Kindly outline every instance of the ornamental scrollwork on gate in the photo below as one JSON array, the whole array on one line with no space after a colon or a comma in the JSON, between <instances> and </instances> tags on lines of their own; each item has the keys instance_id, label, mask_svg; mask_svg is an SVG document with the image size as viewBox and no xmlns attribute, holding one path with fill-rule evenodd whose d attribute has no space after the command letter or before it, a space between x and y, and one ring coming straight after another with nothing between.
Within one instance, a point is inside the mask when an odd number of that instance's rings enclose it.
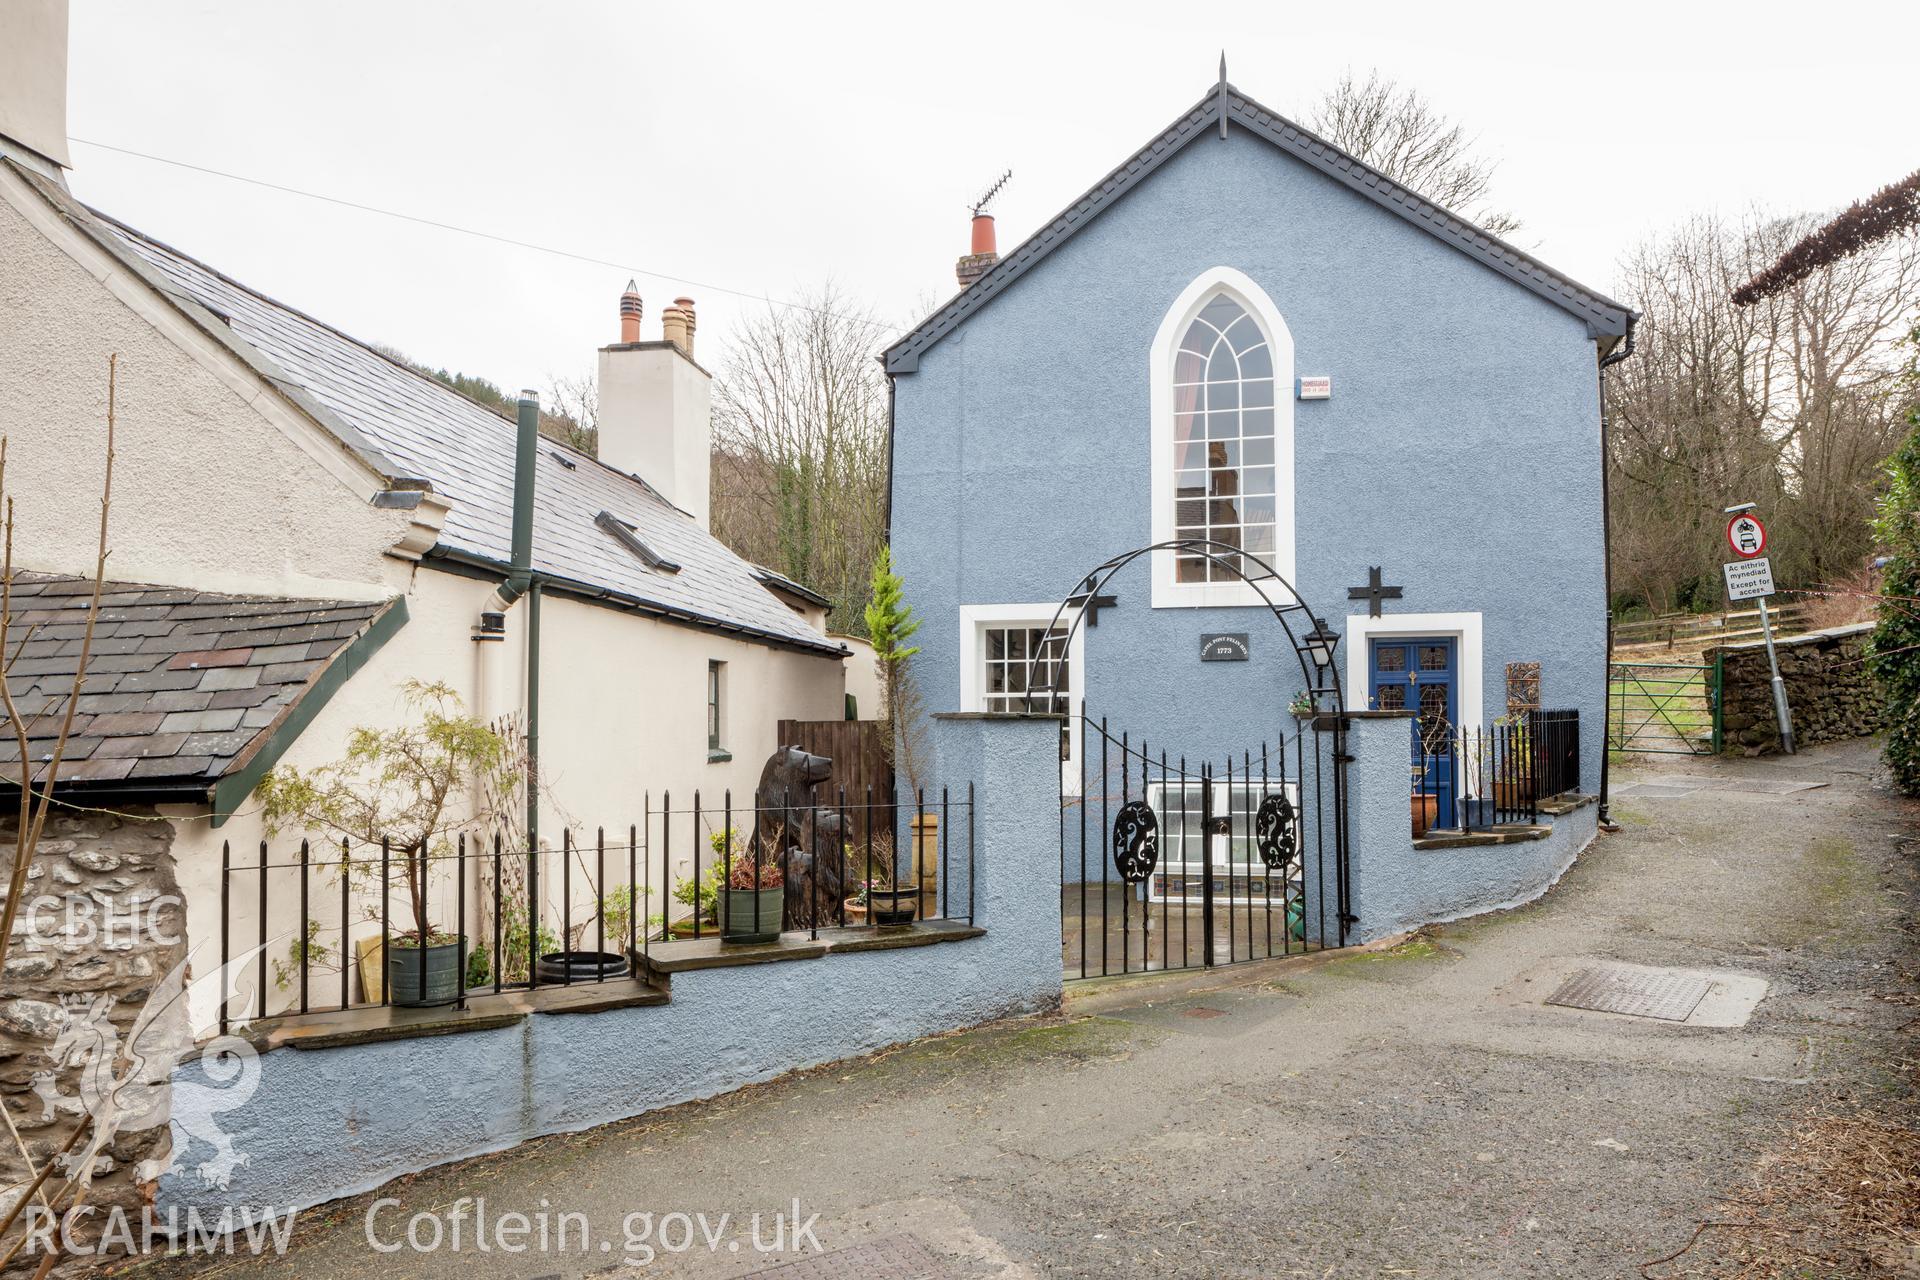
<instances>
[{"instance_id":1,"label":"ornamental scrollwork on gate","mask_svg":"<svg viewBox=\"0 0 1920 1280\"><path fill-rule=\"evenodd\" d=\"M1132 884L1144 882L1158 863L1158 841L1157 820L1151 808L1143 801L1135 800L1122 805L1116 817L1112 834L1114 863L1122 881Z\"/></svg>"},{"instance_id":2,"label":"ornamental scrollwork on gate","mask_svg":"<svg viewBox=\"0 0 1920 1280\"><path fill-rule=\"evenodd\" d=\"M1261 802L1256 813L1255 827L1256 847L1263 864L1271 871L1280 871L1291 859L1294 845L1297 816L1294 807L1284 794L1268 794Z\"/></svg>"}]
</instances>

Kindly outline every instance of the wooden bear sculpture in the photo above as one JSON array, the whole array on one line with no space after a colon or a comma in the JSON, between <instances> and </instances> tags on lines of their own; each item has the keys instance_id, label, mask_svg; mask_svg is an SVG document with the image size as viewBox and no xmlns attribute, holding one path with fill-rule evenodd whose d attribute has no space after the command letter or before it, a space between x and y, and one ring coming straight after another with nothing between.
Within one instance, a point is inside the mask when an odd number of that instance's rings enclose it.
<instances>
[{"instance_id":1,"label":"wooden bear sculpture","mask_svg":"<svg viewBox=\"0 0 1920 1280\"><path fill-rule=\"evenodd\" d=\"M846 889L846 862L843 849L845 820L838 810L817 806L817 787L830 777L832 760L794 747L781 747L772 754L764 768L756 794L757 815L752 849L760 858L781 861L785 876L784 928L791 930L837 922Z\"/></svg>"}]
</instances>

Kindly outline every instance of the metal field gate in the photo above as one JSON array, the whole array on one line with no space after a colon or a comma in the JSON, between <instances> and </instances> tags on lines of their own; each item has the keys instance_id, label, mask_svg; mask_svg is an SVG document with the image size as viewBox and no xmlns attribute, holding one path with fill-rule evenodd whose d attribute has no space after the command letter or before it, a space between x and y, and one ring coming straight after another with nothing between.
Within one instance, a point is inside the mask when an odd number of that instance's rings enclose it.
<instances>
[{"instance_id":1,"label":"metal field gate","mask_svg":"<svg viewBox=\"0 0 1920 1280\"><path fill-rule=\"evenodd\" d=\"M1303 718L1296 729L1233 757L1196 761L1171 755L1089 716L1081 716L1078 776L1063 773L1061 793L1061 867L1064 970L1069 979L1214 966L1342 946L1349 923L1342 770L1345 730L1338 715Z\"/></svg>"},{"instance_id":2,"label":"metal field gate","mask_svg":"<svg viewBox=\"0 0 1920 1280\"><path fill-rule=\"evenodd\" d=\"M1610 662L1608 686L1608 749L1615 751L1642 754L1717 755L1722 745L1721 669L1719 659L1712 662Z\"/></svg>"}]
</instances>

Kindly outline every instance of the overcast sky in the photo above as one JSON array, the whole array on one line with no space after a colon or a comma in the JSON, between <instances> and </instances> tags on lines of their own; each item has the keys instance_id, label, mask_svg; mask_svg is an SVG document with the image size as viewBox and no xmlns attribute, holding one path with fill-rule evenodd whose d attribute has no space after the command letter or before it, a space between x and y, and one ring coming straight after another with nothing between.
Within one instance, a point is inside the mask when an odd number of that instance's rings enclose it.
<instances>
[{"instance_id":1,"label":"overcast sky","mask_svg":"<svg viewBox=\"0 0 1920 1280\"><path fill-rule=\"evenodd\" d=\"M952 292L971 197L1005 167L1015 176L997 205L1002 249L1017 243L1190 106L1212 83L1222 47L1235 85L1281 113L1297 114L1346 69L1379 71L1420 89L1498 161L1494 200L1524 219L1520 242L1573 277L1606 290L1625 247L1694 213L1837 208L1920 166L1910 92L1920 5L1843 3L1367 4L906 4L528 3L524 0L73 0L69 122L71 135L637 267L652 338L661 305L683 291L698 300L700 355L709 362L758 297L792 298L828 278L887 318L907 320L924 299ZM328 205L75 143L72 185L81 198L352 334L513 387L591 369L594 348L617 336L616 299L629 273Z\"/></svg>"}]
</instances>

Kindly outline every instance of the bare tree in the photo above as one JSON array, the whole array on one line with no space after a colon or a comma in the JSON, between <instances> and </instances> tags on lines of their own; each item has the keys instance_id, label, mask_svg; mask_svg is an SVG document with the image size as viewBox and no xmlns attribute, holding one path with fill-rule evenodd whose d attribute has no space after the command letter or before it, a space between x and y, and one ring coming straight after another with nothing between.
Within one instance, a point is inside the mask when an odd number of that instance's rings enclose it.
<instances>
[{"instance_id":1,"label":"bare tree","mask_svg":"<svg viewBox=\"0 0 1920 1280\"><path fill-rule=\"evenodd\" d=\"M1397 182L1472 221L1488 232L1505 237L1520 229L1520 219L1488 204L1495 164L1474 154L1475 140L1460 126L1439 113L1417 90L1400 85L1374 71L1362 82L1348 72L1308 110L1307 127Z\"/></svg>"},{"instance_id":2,"label":"bare tree","mask_svg":"<svg viewBox=\"0 0 1920 1280\"><path fill-rule=\"evenodd\" d=\"M1911 390L1899 377L1901 337L1920 275L1920 244L1892 241L1804 275L1750 306L1734 305L1734 290L1803 236L1814 219L1751 218L1738 224L1702 217L1635 249L1622 265L1621 293L1642 312L1635 358L1608 370L1615 586L1655 610L1707 606L1718 601L1721 510L1733 501L1759 501L1773 519L1776 578L1800 587L1836 583L1855 577L1871 548L1870 522L1885 460L1900 437Z\"/></svg>"},{"instance_id":3,"label":"bare tree","mask_svg":"<svg viewBox=\"0 0 1920 1280\"><path fill-rule=\"evenodd\" d=\"M861 630L871 567L884 540L887 432L885 379L875 358L890 329L827 282L797 307L769 308L746 323L721 361L716 390L712 520L715 533L738 553L819 591L832 601L837 626Z\"/></svg>"},{"instance_id":4,"label":"bare tree","mask_svg":"<svg viewBox=\"0 0 1920 1280\"><path fill-rule=\"evenodd\" d=\"M568 376L549 374L547 393L541 408L540 433L597 457L598 431L598 393L597 376L589 372Z\"/></svg>"}]
</instances>

